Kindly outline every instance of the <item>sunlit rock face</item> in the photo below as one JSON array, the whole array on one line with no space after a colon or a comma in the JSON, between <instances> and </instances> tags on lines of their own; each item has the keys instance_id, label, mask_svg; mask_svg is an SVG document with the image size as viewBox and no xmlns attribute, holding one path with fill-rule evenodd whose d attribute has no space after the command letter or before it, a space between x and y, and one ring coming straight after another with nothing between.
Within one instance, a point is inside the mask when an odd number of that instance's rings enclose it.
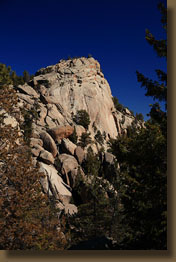
<instances>
[{"instance_id":1,"label":"sunlit rock face","mask_svg":"<svg viewBox=\"0 0 176 262\"><path fill-rule=\"evenodd\" d=\"M94 58L89 58L81 57L81 58L62 60L57 64L43 68L37 71L33 79L23 85L17 86L18 102L18 107L34 111L39 118L32 123L32 136L30 144L35 164L39 163L40 169L46 176L41 182L45 192L55 197L68 214L68 206L71 212L77 212L75 205L74 207L69 203L72 196L72 190L76 182L77 177L81 175L84 180L85 175L81 166L86 157L88 146L91 146L94 153L98 153L103 145L104 151L104 159L112 164L114 158L111 154L107 153L109 138L115 138L125 132L134 119L129 110L122 112L117 111L114 106L110 87L101 70L100 65ZM79 110L86 110L90 118L90 124L87 131L82 125L78 124L74 121L74 117ZM83 148L70 137L76 132L78 143L83 133L89 132L93 143ZM95 138L97 132L101 133L103 137L102 144L98 143Z\"/></svg>"},{"instance_id":2,"label":"sunlit rock face","mask_svg":"<svg viewBox=\"0 0 176 262\"><path fill-rule=\"evenodd\" d=\"M37 76L34 77L30 84L38 88L38 92L41 93L41 99L48 111L46 118L48 125L53 127L55 121L55 125L61 125L73 123L72 117L77 111L82 109L87 111L90 117L91 123L89 129L90 133L94 133L93 125L101 131L101 133L106 132L107 136L113 137L117 137L117 130L113 115L114 107L110 87L102 72L101 73L100 64L93 58L83 58L78 59L62 60L56 65L41 69L37 72Z\"/></svg>"}]
</instances>

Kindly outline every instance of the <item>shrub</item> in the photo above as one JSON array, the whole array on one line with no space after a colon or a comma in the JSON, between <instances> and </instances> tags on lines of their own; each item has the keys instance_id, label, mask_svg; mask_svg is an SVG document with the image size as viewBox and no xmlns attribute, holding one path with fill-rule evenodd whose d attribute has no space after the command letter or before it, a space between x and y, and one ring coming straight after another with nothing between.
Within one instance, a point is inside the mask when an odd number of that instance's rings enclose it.
<instances>
[{"instance_id":1,"label":"shrub","mask_svg":"<svg viewBox=\"0 0 176 262\"><path fill-rule=\"evenodd\" d=\"M113 97L113 102L116 109L117 110L121 112L123 111L124 107L122 104L120 104L117 97Z\"/></svg>"},{"instance_id":2,"label":"shrub","mask_svg":"<svg viewBox=\"0 0 176 262\"><path fill-rule=\"evenodd\" d=\"M99 130L98 130L95 136L96 141L101 145L104 143L104 139L103 136Z\"/></svg>"},{"instance_id":3,"label":"shrub","mask_svg":"<svg viewBox=\"0 0 176 262\"><path fill-rule=\"evenodd\" d=\"M79 110L78 112L77 110L77 114L73 117L73 120L76 124L81 125L82 125L87 131L90 123L90 119L89 115L86 110Z\"/></svg>"},{"instance_id":4,"label":"shrub","mask_svg":"<svg viewBox=\"0 0 176 262\"><path fill-rule=\"evenodd\" d=\"M136 114L135 118L139 121L144 121L144 118L142 113L136 113Z\"/></svg>"},{"instance_id":5,"label":"shrub","mask_svg":"<svg viewBox=\"0 0 176 262\"><path fill-rule=\"evenodd\" d=\"M92 140L90 136L90 133L84 132L86 133L82 133L80 140L78 144L79 145L84 149L87 145L92 143Z\"/></svg>"},{"instance_id":6,"label":"shrub","mask_svg":"<svg viewBox=\"0 0 176 262\"><path fill-rule=\"evenodd\" d=\"M74 130L73 133L69 136L69 140L75 144L77 144L77 140L78 138L75 127L74 126Z\"/></svg>"}]
</instances>

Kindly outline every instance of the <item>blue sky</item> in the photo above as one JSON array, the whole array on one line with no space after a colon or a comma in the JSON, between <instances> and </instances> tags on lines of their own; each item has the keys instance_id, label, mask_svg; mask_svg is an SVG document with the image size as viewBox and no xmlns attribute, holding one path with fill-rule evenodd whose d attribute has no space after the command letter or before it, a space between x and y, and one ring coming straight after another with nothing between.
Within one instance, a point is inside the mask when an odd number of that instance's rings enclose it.
<instances>
[{"instance_id":1,"label":"blue sky","mask_svg":"<svg viewBox=\"0 0 176 262\"><path fill-rule=\"evenodd\" d=\"M152 103L152 99L144 96L145 91L137 81L136 70L149 77L155 77L154 69L159 69L166 70L166 63L165 59L158 58L152 47L145 41L145 30L147 27L158 40L166 37L160 23L161 15L157 8L158 0L128 0L124 1L114 0L29 0L24 1L20 0L11 1L9 0L0 0L0 22L1 26L0 57L0 62L11 66L19 76L25 70L32 74L42 67L57 63L61 59L69 56L86 56L90 54L100 62L102 70L111 87L113 97L117 96L120 102L135 112L142 113L146 116L150 109L148 104ZM161 1L166 3L166 0Z\"/></svg>"}]
</instances>

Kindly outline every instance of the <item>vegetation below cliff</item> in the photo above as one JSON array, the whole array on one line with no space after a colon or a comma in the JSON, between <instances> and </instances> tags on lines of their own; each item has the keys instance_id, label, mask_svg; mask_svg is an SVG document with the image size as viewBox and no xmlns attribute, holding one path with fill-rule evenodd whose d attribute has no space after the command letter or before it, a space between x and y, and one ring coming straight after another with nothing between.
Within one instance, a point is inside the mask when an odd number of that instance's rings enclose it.
<instances>
[{"instance_id":1,"label":"vegetation below cliff","mask_svg":"<svg viewBox=\"0 0 176 262\"><path fill-rule=\"evenodd\" d=\"M160 70L156 70L159 81L154 81L137 72L137 79L146 90L146 95L154 98L158 103L153 104L149 113L149 119L145 123L141 114L134 115L131 111L119 103L117 98L113 98L108 83L100 69L98 61L91 57L63 59L56 65L41 69L32 77L25 72L23 78L17 76L10 68L0 64L0 203L0 249L33 249L52 250L75 249L117 249L124 250L129 249L142 250L167 249L167 117L167 74ZM145 38L154 48L160 57L166 57L166 50L167 44L165 40L156 40L148 30ZM166 10L163 5L158 5L162 15L162 24L166 29ZM165 102L166 110L162 111L158 102Z\"/></svg>"}]
</instances>

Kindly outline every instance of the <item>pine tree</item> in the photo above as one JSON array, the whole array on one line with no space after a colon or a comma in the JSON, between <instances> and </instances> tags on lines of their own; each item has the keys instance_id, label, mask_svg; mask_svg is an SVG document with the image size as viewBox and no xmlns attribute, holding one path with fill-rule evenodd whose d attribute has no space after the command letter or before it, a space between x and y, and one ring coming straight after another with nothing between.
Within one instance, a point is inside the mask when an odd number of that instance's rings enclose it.
<instances>
[{"instance_id":1,"label":"pine tree","mask_svg":"<svg viewBox=\"0 0 176 262\"><path fill-rule=\"evenodd\" d=\"M25 70L23 73L23 79L25 83L29 82L30 80L30 73L29 75L28 71Z\"/></svg>"},{"instance_id":2,"label":"pine tree","mask_svg":"<svg viewBox=\"0 0 176 262\"><path fill-rule=\"evenodd\" d=\"M108 196L107 192L109 191L108 187L109 185L106 180L99 176L100 169L101 163L99 156L94 154L91 148L88 148L88 152L87 157L82 166L85 174L86 174L86 178L83 178L80 174L80 179L78 179L75 189L80 196L84 195L84 198L81 203L78 203L78 214L71 218L69 218L69 223L71 237L71 241L70 245L79 245L80 242L93 240L97 238L106 237L113 237L115 233L117 234L120 230L118 227L120 218L121 217L117 218L119 209L119 201L118 194L114 194L114 192L112 189L112 197ZM118 237L121 234L119 232Z\"/></svg>"},{"instance_id":3,"label":"pine tree","mask_svg":"<svg viewBox=\"0 0 176 262\"><path fill-rule=\"evenodd\" d=\"M11 67L9 65L7 68L5 64L0 64L0 86L3 86L5 84L10 85L8 84L12 84L13 82L10 76L11 71Z\"/></svg>"},{"instance_id":4,"label":"pine tree","mask_svg":"<svg viewBox=\"0 0 176 262\"><path fill-rule=\"evenodd\" d=\"M81 125L82 125L87 131L90 123L90 119L89 115L86 110L78 110L77 113L73 118L73 120L74 120L76 124Z\"/></svg>"},{"instance_id":5,"label":"pine tree","mask_svg":"<svg viewBox=\"0 0 176 262\"><path fill-rule=\"evenodd\" d=\"M52 250L57 249L63 249L64 244L61 240L61 232L59 228L60 225L58 219L54 201L51 201L46 194L43 193L40 181L43 176L38 167L34 167L29 147L25 143L22 136L19 131L19 128L4 124L4 118L6 114L15 117L15 114L17 102L17 96L13 87L5 84L0 87L0 108L2 109L0 117L0 135L1 139L0 146L0 209L0 248L5 250L32 249ZM3 77L8 83L10 82L8 78Z\"/></svg>"},{"instance_id":6,"label":"pine tree","mask_svg":"<svg viewBox=\"0 0 176 262\"><path fill-rule=\"evenodd\" d=\"M92 143L92 140L90 136L90 133L85 132L83 133L82 133L81 137L80 137L78 145L82 147L83 149L87 146Z\"/></svg>"},{"instance_id":7,"label":"pine tree","mask_svg":"<svg viewBox=\"0 0 176 262\"><path fill-rule=\"evenodd\" d=\"M121 242L121 247L124 249L167 249L167 112L160 109L159 103L155 103L152 107L149 115L150 119L145 124L145 128L141 128L136 131L135 130L129 131L127 136L122 136L117 139L111 140L111 151L117 158L120 164L120 169L119 192L123 208L121 215L123 217L124 237ZM143 76L141 73L137 72L138 81L146 88L146 96L152 96L155 100L166 102L167 84L167 74L157 69L156 71L160 81L154 81ZM166 56L166 40L156 40L148 30L146 34L146 39L154 48L154 49L160 57ZM163 16L162 17L163 28L166 29L166 9L160 3L159 8Z\"/></svg>"},{"instance_id":8,"label":"pine tree","mask_svg":"<svg viewBox=\"0 0 176 262\"><path fill-rule=\"evenodd\" d=\"M77 144L78 137L76 132L76 128L74 126L74 131L73 132L69 137L70 142L71 141L75 144Z\"/></svg>"}]
</instances>

